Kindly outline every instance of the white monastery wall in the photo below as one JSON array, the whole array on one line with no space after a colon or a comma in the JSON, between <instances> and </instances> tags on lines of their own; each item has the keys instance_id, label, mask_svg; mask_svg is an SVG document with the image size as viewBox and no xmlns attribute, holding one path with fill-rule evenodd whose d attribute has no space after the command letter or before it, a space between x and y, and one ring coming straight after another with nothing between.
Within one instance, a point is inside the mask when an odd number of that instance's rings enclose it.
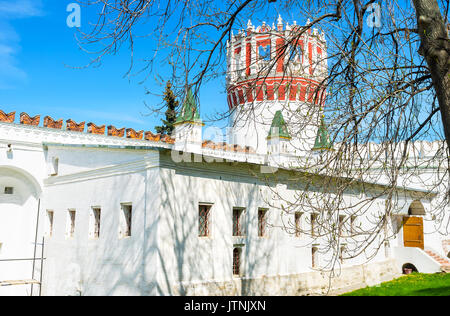
<instances>
[{"instance_id":1,"label":"white monastery wall","mask_svg":"<svg viewBox=\"0 0 450 316\"><path fill-rule=\"evenodd\" d=\"M158 242L161 253L158 280L161 295L186 294L203 294L207 293L216 295L285 293L290 296L305 291L301 286L309 286L320 292L328 283L328 278L312 269L312 240L305 236L298 237L282 228L290 222L292 224L294 215L283 214L279 203L274 207L265 202L273 198L266 182L256 180L250 174L250 167L235 165L232 169L220 164L208 164L172 165L163 157L161 176L162 181L161 200L161 215ZM386 265L386 270L378 275L374 272L370 278L361 271L360 277L353 275L353 282L374 282L399 273L392 258L392 252L382 249L372 258L375 251L374 246L366 251L364 255L347 261L343 264L343 276L335 285L340 288L349 286L352 279L350 275L360 268L371 258L370 264ZM207 237L198 237L198 204L211 204L211 235ZM232 212L234 207L245 208L245 237L232 237ZM384 199L380 199L371 205L365 217L358 219L355 225L367 226L367 219L371 216L377 216L383 213ZM242 247L242 277L233 277L232 252L234 247ZM265 237L258 237L258 220L257 216L259 208L267 209L269 228ZM287 200L295 194L295 190L285 185L277 185L277 193L283 195ZM319 258L319 266L330 259L322 253ZM308 229L309 222L303 220L303 228ZM405 199L412 203L412 199L405 196Z\"/></svg>"},{"instance_id":2,"label":"white monastery wall","mask_svg":"<svg viewBox=\"0 0 450 316\"><path fill-rule=\"evenodd\" d=\"M96 168L90 168L91 172L97 171L94 178L89 172L81 172L76 166L73 170L65 169L65 173L48 180L44 209L54 211L54 231L52 236L47 238L47 255L50 259L46 263L46 295L154 295L156 274L156 242L159 190L159 179L156 161L158 153L153 151L142 152L134 157L132 169L127 163L130 159L130 153L125 150L98 150L92 154L91 150L77 148L63 152L58 148L54 150L50 148L49 155L56 154L63 160L66 156L76 160L78 156L96 156L93 164ZM132 205L131 236L123 238L119 234L121 207L123 203ZM101 208L101 221L100 238L91 238L89 233L91 217L90 213L93 207ZM71 238L67 236L68 210L76 210L75 236ZM105 162L104 167L97 163L103 157ZM112 156L117 161L114 165Z\"/></svg>"}]
</instances>

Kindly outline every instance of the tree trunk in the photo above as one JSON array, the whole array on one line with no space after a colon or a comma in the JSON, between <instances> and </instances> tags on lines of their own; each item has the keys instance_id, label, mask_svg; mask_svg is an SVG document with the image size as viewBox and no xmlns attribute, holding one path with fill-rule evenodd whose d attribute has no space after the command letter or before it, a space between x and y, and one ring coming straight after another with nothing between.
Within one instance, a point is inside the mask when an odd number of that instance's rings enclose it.
<instances>
[{"instance_id":1,"label":"tree trunk","mask_svg":"<svg viewBox=\"0 0 450 316\"><path fill-rule=\"evenodd\" d=\"M421 40L421 44L419 52L425 59L430 70L434 87L438 99L446 140L450 151L450 57L450 45L446 23L441 14L437 0L413 0L416 11L416 15L418 24L418 29Z\"/></svg>"}]
</instances>

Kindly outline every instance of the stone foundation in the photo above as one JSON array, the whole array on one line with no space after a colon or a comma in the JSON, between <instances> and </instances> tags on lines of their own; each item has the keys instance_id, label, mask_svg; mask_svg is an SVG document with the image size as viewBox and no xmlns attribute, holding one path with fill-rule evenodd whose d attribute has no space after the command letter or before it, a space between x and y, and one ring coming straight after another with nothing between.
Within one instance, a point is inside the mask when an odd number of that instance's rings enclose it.
<instances>
[{"instance_id":1,"label":"stone foundation","mask_svg":"<svg viewBox=\"0 0 450 316\"><path fill-rule=\"evenodd\" d=\"M183 294L189 296L203 296L207 295L218 296L296 296L319 295L333 295L342 293L367 286L372 286L383 282L388 281L400 276L396 268L394 259L387 261L343 268L336 277L331 280L331 287L328 273L320 272L311 272L294 275L282 276L264 276L260 278L242 278L224 282L199 282L183 283L181 287ZM174 293L180 293L179 285L174 288Z\"/></svg>"}]
</instances>

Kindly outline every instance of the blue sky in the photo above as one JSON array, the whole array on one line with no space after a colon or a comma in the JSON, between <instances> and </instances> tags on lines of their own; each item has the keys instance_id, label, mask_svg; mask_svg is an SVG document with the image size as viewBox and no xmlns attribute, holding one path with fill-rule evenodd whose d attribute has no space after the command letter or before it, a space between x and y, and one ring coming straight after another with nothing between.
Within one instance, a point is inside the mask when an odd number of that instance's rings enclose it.
<instances>
[{"instance_id":1,"label":"blue sky","mask_svg":"<svg viewBox=\"0 0 450 316\"><path fill-rule=\"evenodd\" d=\"M154 126L160 124L160 118L149 112L144 103L155 105L161 101L160 97L146 95L146 88L156 93L162 93L165 88L159 86L151 79L141 84L139 78L123 78L129 67L130 58L128 49L123 49L119 55L106 57L101 66L81 69L73 69L88 64L91 56L80 50L74 37L77 32L66 25L66 18L71 13L66 12L67 5L75 1L49 0L22 0L10 1L0 0L0 109L6 112L16 111L17 115L22 112L26 112L33 116L38 114L51 116L56 119L73 119L78 122L93 122L98 125L111 124L117 127L130 127L139 130L154 130ZM225 77L203 86L201 93L202 117L217 111L226 111L227 107L223 86ZM150 51L151 41L147 40L140 43L139 50L144 56L146 50ZM82 10L82 23L86 22L87 18Z\"/></svg>"},{"instance_id":2,"label":"blue sky","mask_svg":"<svg viewBox=\"0 0 450 316\"><path fill-rule=\"evenodd\" d=\"M87 65L92 57L78 47L75 37L76 29L67 27L66 20L69 14L66 10L68 4L75 2L74 0L0 0L0 109L6 112L16 111L16 118L22 112L26 112L33 116L39 114L43 117L49 115L56 119L92 122L98 125L114 125L119 128L130 127L139 130L154 131L154 127L161 124L159 117L149 111L144 103L155 106L161 102L161 97L146 94L146 89L158 94L163 94L164 86L157 85L152 76L142 84L141 77L124 78L130 64L130 55L127 47L123 47L119 55L105 57L100 67L92 67L80 69L73 68ZM224 91L225 77L221 76L213 81L203 85L200 92L201 115L204 120L217 112L224 113L228 108ZM136 50L140 58L151 56L153 42L147 38L138 42ZM82 30L96 18L86 8L82 8ZM293 12L280 12L287 21L297 20L299 24L305 23ZM270 7L272 11L266 13L273 16L273 20L266 21L270 24L276 20L279 11L275 5ZM142 25L141 33L148 33L153 26ZM228 123L225 121L206 124L223 127ZM256 14L252 14L253 24L258 24ZM160 72L164 65L158 65Z\"/></svg>"}]
</instances>

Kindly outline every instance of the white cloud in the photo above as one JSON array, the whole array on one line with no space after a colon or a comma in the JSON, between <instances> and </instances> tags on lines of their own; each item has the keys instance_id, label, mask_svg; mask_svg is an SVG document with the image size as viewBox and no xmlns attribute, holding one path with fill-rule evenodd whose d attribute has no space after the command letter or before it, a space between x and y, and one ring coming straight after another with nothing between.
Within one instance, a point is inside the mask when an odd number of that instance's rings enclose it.
<instances>
[{"instance_id":1,"label":"white cloud","mask_svg":"<svg viewBox=\"0 0 450 316\"><path fill-rule=\"evenodd\" d=\"M70 112L73 113L78 113L78 115L86 117L92 120L97 120L100 122L108 122L108 120L113 121L119 121L129 123L139 124L141 125L146 123L144 120L134 116L126 113L112 112L101 111L87 110L76 108L72 108ZM69 108L65 108L66 111ZM101 123L104 124L106 123Z\"/></svg>"},{"instance_id":2,"label":"white cloud","mask_svg":"<svg viewBox=\"0 0 450 316\"><path fill-rule=\"evenodd\" d=\"M41 0L24 0L8 1L0 0L0 85L0 89L10 89L19 83L23 82L27 77L26 73L20 67L16 56L20 49L20 37L13 27L10 20L28 18L43 15Z\"/></svg>"},{"instance_id":3,"label":"white cloud","mask_svg":"<svg viewBox=\"0 0 450 316\"><path fill-rule=\"evenodd\" d=\"M14 58L15 51L13 47L5 45L0 42L0 69L2 70L0 74L0 89L10 89L19 82L23 82L27 77L25 72L16 66L17 62L15 56Z\"/></svg>"},{"instance_id":4,"label":"white cloud","mask_svg":"<svg viewBox=\"0 0 450 316\"><path fill-rule=\"evenodd\" d=\"M39 16L43 14L42 9L42 4L41 0L22 0L10 1L0 0L0 17L11 19L18 18L23 18L35 16Z\"/></svg>"}]
</instances>

